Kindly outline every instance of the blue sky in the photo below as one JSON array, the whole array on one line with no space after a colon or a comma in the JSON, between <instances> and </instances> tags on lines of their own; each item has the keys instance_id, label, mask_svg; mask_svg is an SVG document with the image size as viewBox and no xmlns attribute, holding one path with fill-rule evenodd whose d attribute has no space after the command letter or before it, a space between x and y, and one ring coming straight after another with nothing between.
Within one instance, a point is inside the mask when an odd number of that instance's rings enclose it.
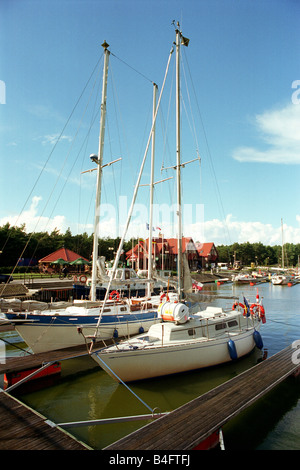
<instances>
[{"instance_id":1,"label":"blue sky","mask_svg":"<svg viewBox=\"0 0 300 470\"><path fill-rule=\"evenodd\" d=\"M92 91L101 87L102 41L107 40L111 52L109 77L114 83L108 91L108 121L106 130L105 163L122 156L122 161L104 171L100 236L121 235L138 170L151 126L152 80L161 88L170 49L175 38L173 20L179 21L184 36L190 39L189 47L182 50L185 74L193 78L189 89L201 162L188 165L183 171L184 235L193 237L195 241L213 241L217 244L260 241L265 244L281 243L281 217L284 223L284 241L300 243L299 175L300 171L300 38L299 34L300 2L291 0L138 0L57 0L2 0L0 4L0 78L1 82L0 107L1 191L0 223L25 223L28 231L59 228L63 233L69 226L73 234L85 231L91 232L93 223L95 174L80 174L92 166L88 156L98 150L99 116L93 103ZM161 228L166 236L177 236L168 209L174 196L173 180L156 186L154 225ZM156 180L171 176L171 171L160 173L161 162L168 166L174 157L174 135L170 135L167 146L159 135L162 125L174 116L174 108L168 108L168 90L162 117L158 117L156 149ZM141 191L129 236L147 237L145 227L148 220L148 191L145 186ZM195 158L194 141L182 125L183 162ZM175 60L173 56L167 85L172 86ZM87 82L87 88L68 122L69 117ZM149 183L149 162L142 183ZM96 122L89 134L91 120ZM183 107L189 103L186 94ZM91 74L99 60L96 72ZM55 145L59 134L62 139Z\"/></svg>"}]
</instances>

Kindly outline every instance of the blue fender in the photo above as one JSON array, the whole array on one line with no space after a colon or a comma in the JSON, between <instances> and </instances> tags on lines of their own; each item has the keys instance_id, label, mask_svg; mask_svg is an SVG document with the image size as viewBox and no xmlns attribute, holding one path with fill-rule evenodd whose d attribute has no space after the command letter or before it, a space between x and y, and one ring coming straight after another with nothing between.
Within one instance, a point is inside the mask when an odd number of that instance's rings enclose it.
<instances>
[{"instance_id":1,"label":"blue fender","mask_svg":"<svg viewBox=\"0 0 300 470\"><path fill-rule=\"evenodd\" d=\"M256 346L260 349L264 348L263 347L263 341L261 336L259 332L255 330L253 334L253 336Z\"/></svg>"},{"instance_id":2,"label":"blue fender","mask_svg":"<svg viewBox=\"0 0 300 470\"><path fill-rule=\"evenodd\" d=\"M116 328L113 333L113 338L118 338L118 331Z\"/></svg>"},{"instance_id":3,"label":"blue fender","mask_svg":"<svg viewBox=\"0 0 300 470\"><path fill-rule=\"evenodd\" d=\"M233 340L230 339L227 344L229 353L232 360L236 360L238 357L235 344Z\"/></svg>"}]
</instances>

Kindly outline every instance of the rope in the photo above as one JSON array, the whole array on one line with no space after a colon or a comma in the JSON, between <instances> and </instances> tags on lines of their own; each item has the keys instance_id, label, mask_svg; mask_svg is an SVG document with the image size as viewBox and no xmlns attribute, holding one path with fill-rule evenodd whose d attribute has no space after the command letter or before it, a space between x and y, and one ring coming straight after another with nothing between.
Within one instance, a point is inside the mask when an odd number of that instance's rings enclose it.
<instances>
[{"instance_id":1,"label":"rope","mask_svg":"<svg viewBox=\"0 0 300 470\"><path fill-rule=\"evenodd\" d=\"M112 57L113 56L128 67L144 78L146 80L153 84L154 83L156 83L150 79L129 64L122 59L121 59L117 56L111 52Z\"/></svg>"},{"instance_id":2,"label":"rope","mask_svg":"<svg viewBox=\"0 0 300 470\"><path fill-rule=\"evenodd\" d=\"M5 342L5 343L18 349L26 353L26 354L33 355L33 353L31 353L31 352L24 349L18 346L13 343L11 343L3 338L1 338L1 341Z\"/></svg>"},{"instance_id":3,"label":"rope","mask_svg":"<svg viewBox=\"0 0 300 470\"><path fill-rule=\"evenodd\" d=\"M116 377L118 381L122 383L129 391L131 393L149 410L152 412L150 413L154 413L154 409L153 409L148 405L136 394L130 388L126 383L122 381L108 365L104 362L102 358L100 358L98 354L96 352L94 353L102 364Z\"/></svg>"}]
</instances>

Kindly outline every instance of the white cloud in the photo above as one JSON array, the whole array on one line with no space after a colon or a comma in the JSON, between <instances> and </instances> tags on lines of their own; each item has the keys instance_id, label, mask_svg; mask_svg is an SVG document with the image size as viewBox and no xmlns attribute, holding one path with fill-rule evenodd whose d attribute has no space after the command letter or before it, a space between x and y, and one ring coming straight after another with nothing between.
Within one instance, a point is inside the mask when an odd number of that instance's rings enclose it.
<instances>
[{"instance_id":1,"label":"white cloud","mask_svg":"<svg viewBox=\"0 0 300 470\"><path fill-rule=\"evenodd\" d=\"M71 142L73 138L67 135L61 135L61 136L58 134L52 134L50 135L46 135L43 137L41 137L43 146L44 145L48 145L46 144L54 145L59 141L64 141Z\"/></svg>"},{"instance_id":2,"label":"white cloud","mask_svg":"<svg viewBox=\"0 0 300 470\"><path fill-rule=\"evenodd\" d=\"M209 242L213 242L216 244L222 244L226 245L234 243L246 243L244 242L255 243L260 242L266 245L281 245L282 241L282 234L281 225L275 227L270 224L265 224L261 222L253 221L242 221L234 220L233 216L229 214L224 222L217 219L204 222L204 240L200 241ZM299 243L300 237L300 217L298 214L295 219L297 223L293 226L283 224L284 242L294 243L295 244ZM193 235L195 241L197 238L196 234Z\"/></svg>"},{"instance_id":3,"label":"white cloud","mask_svg":"<svg viewBox=\"0 0 300 470\"><path fill-rule=\"evenodd\" d=\"M28 210L22 212L19 216L15 215L9 215L0 219L0 226L4 225L8 222L12 226L16 226L20 227L21 225L25 224L25 230L27 233L41 231L45 231L50 232L57 228L59 230L64 233L68 227L65 217L60 215L56 215L51 219L47 217L41 216L38 215L38 205L42 198L35 195L32 199L31 204Z\"/></svg>"},{"instance_id":4,"label":"white cloud","mask_svg":"<svg viewBox=\"0 0 300 470\"><path fill-rule=\"evenodd\" d=\"M268 145L266 149L259 149L251 147L241 147L234 150L233 158L242 162L258 162L278 164L300 164L300 135L299 131L300 125L300 105L290 104L279 110L268 111L255 117L255 122L260 136L264 145Z\"/></svg>"},{"instance_id":5,"label":"white cloud","mask_svg":"<svg viewBox=\"0 0 300 470\"><path fill-rule=\"evenodd\" d=\"M256 221L236 220L232 214L228 214L225 220L215 219L193 223L186 223L184 226L184 237L192 237L194 241L205 242L213 242L217 245L229 245L235 243L256 243L260 242L265 245L281 245L282 241L282 234L281 225L275 226ZM29 209L23 212L20 216L12 215L0 219L0 226L5 225L8 221L11 225L20 226L24 223L26 232L39 231L46 231L50 233L56 228L63 234L70 227L72 234L85 231L90 235L93 231L93 224L79 224L66 219L66 217L61 215L56 215L51 218L38 215L38 207L42 198L35 195L32 199ZM125 224L122 216L117 224L116 211L113 205L108 204L104 204L101 210L102 216L99 227L99 237L113 237L122 236ZM147 218L145 214L133 220L129 227L126 239L133 237L148 238L149 232L146 228ZM298 244L300 239L300 215L295 215L295 225L283 225L284 242ZM154 227L153 236L158 236L160 231L156 225L158 224L165 238L172 237L176 237L177 233L172 222L164 220L164 223L154 223Z\"/></svg>"}]
</instances>

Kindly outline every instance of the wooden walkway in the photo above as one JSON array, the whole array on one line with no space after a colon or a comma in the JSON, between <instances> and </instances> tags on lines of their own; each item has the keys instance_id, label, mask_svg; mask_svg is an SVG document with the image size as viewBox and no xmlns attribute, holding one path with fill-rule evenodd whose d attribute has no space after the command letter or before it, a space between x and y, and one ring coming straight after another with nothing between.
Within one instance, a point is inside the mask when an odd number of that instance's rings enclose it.
<instances>
[{"instance_id":1,"label":"wooden walkway","mask_svg":"<svg viewBox=\"0 0 300 470\"><path fill-rule=\"evenodd\" d=\"M295 365L292 361L292 354L295 350L290 346L273 356L205 394L197 398L164 416L159 418L131 434L106 447L104 450L191 450L217 430L221 429L223 425L240 412L249 406L289 376L299 370L299 365Z\"/></svg>"},{"instance_id":2,"label":"wooden walkway","mask_svg":"<svg viewBox=\"0 0 300 470\"><path fill-rule=\"evenodd\" d=\"M50 422L47 422L46 418L39 414L8 394L2 391L0 394L0 450L90 450L90 448L83 443L77 440L59 427L52 427Z\"/></svg>"},{"instance_id":3,"label":"wooden walkway","mask_svg":"<svg viewBox=\"0 0 300 470\"><path fill-rule=\"evenodd\" d=\"M59 350L50 351L42 353L32 354L28 354L25 356L7 357L5 363L0 363L0 374L12 372L17 372L23 370L37 368L49 362L59 362L63 360L86 356L88 355L87 348L85 345L81 345L73 347ZM96 343L96 347L102 347L104 343L100 342ZM111 343L108 340L106 343L107 344Z\"/></svg>"}]
</instances>

